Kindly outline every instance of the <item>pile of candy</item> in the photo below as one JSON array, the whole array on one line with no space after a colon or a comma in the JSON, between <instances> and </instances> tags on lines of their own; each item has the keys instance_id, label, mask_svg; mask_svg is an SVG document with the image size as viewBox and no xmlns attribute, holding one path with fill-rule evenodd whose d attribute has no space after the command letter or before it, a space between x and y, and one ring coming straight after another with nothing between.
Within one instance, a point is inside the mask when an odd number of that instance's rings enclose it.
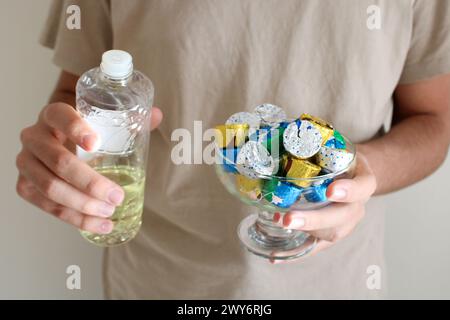
<instances>
[{"instance_id":1,"label":"pile of candy","mask_svg":"<svg viewBox=\"0 0 450 320\"><path fill-rule=\"evenodd\" d=\"M220 150L224 170L229 173L236 174L236 182L241 193L254 200L265 200L274 205L281 208L288 208L301 199L310 202L326 202L326 188L334 180L330 179L301 180L331 173L345 171L353 160L354 154L348 151L346 141L341 134L328 123L320 118L305 114L294 120L288 120L286 114L280 107L270 104L264 104L257 107L253 113L245 112L236 113L229 118L224 125L217 126L216 142Z\"/></svg>"}]
</instances>

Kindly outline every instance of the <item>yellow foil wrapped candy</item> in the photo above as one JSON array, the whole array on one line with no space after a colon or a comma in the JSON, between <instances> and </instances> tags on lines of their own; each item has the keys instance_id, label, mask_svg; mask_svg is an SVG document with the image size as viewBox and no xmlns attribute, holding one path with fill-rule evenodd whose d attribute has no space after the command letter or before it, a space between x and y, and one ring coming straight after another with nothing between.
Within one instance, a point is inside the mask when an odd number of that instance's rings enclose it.
<instances>
[{"instance_id":1,"label":"yellow foil wrapped candy","mask_svg":"<svg viewBox=\"0 0 450 320\"><path fill-rule=\"evenodd\" d=\"M260 179L251 179L243 175L237 175L236 178L237 183L238 187L240 193L252 199L253 200L257 200L260 198L262 190L262 180Z\"/></svg>"},{"instance_id":2,"label":"yellow foil wrapped candy","mask_svg":"<svg viewBox=\"0 0 450 320\"><path fill-rule=\"evenodd\" d=\"M304 113L300 117L301 120L306 120L310 122L320 131L322 138L322 145L323 145L333 136L334 132L333 126L324 120L320 118Z\"/></svg>"},{"instance_id":3,"label":"yellow foil wrapped candy","mask_svg":"<svg viewBox=\"0 0 450 320\"><path fill-rule=\"evenodd\" d=\"M282 159L283 170L287 178L311 178L316 176L321 172L321 167L307 160L299 159L291 157L285 155ZM288 182L296 185L300 187L307 187L311 185L311 183L307 181L299 181L293 180Z\"/></svg>"},{"instance_id":4,"label":"yellow foil wrapped candy","mask_svg":"<svg viewBox=\"0 0 450 320\"><path fill-rule=\"evenodd\" d=\"M230 146L235 147L239 147L244 144L248 135L249 131L249 124L230 124L228 125L220 125L215 127L216 131L215 140L219 148L225 148Z\"/></svg>"}]
</instances>

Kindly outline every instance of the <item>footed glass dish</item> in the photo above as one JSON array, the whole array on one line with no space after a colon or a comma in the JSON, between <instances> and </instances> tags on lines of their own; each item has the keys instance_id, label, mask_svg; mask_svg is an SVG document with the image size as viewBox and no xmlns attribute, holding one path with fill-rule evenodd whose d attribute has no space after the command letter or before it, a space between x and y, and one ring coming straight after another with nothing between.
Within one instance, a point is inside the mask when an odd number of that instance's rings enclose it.
<instances>
[{"instance_id":1,"label":"footed glass dish","mask_svg":"<svg viewBox=\"0 0 450 320\"><path fill-rule=\"evenodd\" d=\"M311 251L315 246L317 239L305 232L283 228L281 224L282 218L278 224L273 222L274 214L278 212L282 215L290 210L314 210L322 208L330 204L326 196L326 189L334 180L353 177L356 160L356 153L355 146L344 136L346 144L345 150L352 154L353 158L345 168L336 172L321 174L311 178L294 178L277 175L263 175L259 174L251 178L240 173L239 166L222 150L218 149L216 153L217 159L215 167L217 175L228 191L245 203L255 208L255 212L242 220L237 230L240 240L247 250L256 255L272 260L285 260L294 259L305 255Z\"/></svg>"}]
</instances>

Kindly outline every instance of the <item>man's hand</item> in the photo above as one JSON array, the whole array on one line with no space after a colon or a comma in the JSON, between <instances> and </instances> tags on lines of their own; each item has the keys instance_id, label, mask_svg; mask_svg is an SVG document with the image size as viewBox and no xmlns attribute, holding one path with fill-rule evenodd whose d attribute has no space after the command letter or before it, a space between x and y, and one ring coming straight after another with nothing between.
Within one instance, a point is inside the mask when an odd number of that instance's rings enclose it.
<instances>
[{"instance_id":1,"label":"man's hand","mask_svg":"<svg viewBox=\"0 0 450 320\"><path fill-rule=\"evenodd\" d=\"M95 233L108 233L112 231L113 225L108 218L113 214L115 207L123 201L124 193L121 187L98 173L74 155L65 145L77 145L88 151L94 150L97 139L96 134L74 109L71 105L59 102L50 104L43 109L39 116L37 123L22 130L21 135L21 140L23 147L17 158L16 162L19 173L17 185L17 192L21 197L45 211L78 228ZM152 108L151 129L157 128L162 119L162 113L158 108Z\"/></svg>"},{"instance_id":2,"label":"man's hand","mask_svg":"<svg viewBox=\"0 0 450 320\"><path fill-rule=\"evenodd\" d=\"M365 204L372 194L383 194L397 190L423 179L439 167L446 158L450 141L450 73L412 84L399 85L396 89L394 95L395 105L394 110L393 127L386 135L358 145L357 166L354 179L336 181L327 188L327 197L335 203L321 210L289 212L283 218L282 223L284 227L305 231L319 238L319 242L312 254L322 250L350 234L353 229L364 216ZM280 219L280 214L274 214L274 220Z\"/></svg>"},{"instance_id":3,"label":"man's hand","mask_svg":"<svg viewBox=\"0 0 450 320\"><path fill-rule=\"evenodd\" d=\"M349 235L365 215L365 204L375 192L376 188L376 180L367 160L363 154L358 153L356 162L355 175L353 179L343 179L333 182L327 189L327 198L335 203L319 210L307 211L292 211L285 214L282 218L281 224L286 228L304 231L318 238L319 240L316 246L308 255L313 254L330 246ZM274 218L275 222L280 222L281 214L275 214Z\"/></svg>"}]
</instances>

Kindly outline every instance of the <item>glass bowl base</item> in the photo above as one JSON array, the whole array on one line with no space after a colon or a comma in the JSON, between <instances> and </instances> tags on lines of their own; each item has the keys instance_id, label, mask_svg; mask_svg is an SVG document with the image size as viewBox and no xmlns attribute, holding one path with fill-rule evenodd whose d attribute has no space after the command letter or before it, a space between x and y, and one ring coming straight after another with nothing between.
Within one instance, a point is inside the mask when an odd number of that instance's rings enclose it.
<instances>
[{"instance_id":1,"label":"glass bowl base","mask_svg":"<svg viewBox=\"0 0 450 320\"><path fill-rule=\"evenodd\" d=\"M288 230L280 227L268 226L261 227L258 221L258 214L254 214L247 217L239 224L237 232L241 241L248 251L254 254L272 261L281 260L289 260L301 257L309 253L316 246L317 238L303 232L294 230Z\"/></svg>"}]
</instances>

